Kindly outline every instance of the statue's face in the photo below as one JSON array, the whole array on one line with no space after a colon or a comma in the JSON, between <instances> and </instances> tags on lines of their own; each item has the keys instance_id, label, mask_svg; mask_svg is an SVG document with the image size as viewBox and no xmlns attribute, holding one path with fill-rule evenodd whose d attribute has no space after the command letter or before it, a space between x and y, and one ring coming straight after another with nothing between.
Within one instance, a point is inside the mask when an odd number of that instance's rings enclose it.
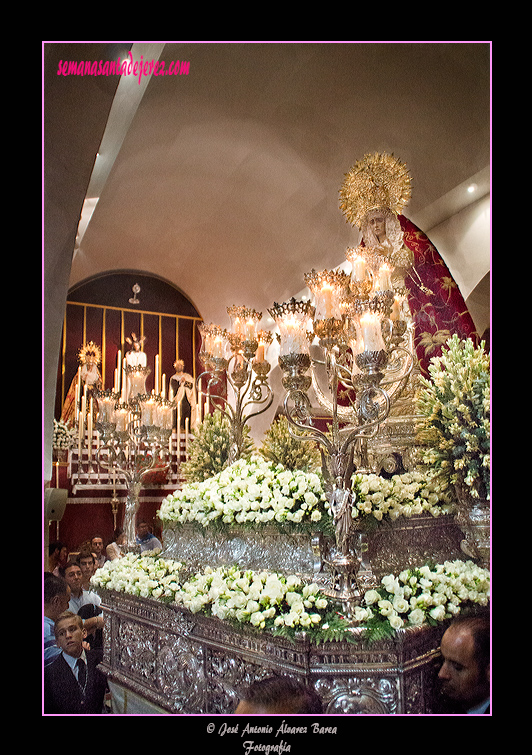
<instances>
[{"instance_id":1,"label":"statue's face","mask_svg":"<svg viewBox=\"0 0 532 755\"><path fill-rule=\"evenodd\" d=\"M369 227L374 233L377 239L381 242L386 238L386 223L384 215L377 213L371 216L369 220Z\"/></svg>"}]
</instances>

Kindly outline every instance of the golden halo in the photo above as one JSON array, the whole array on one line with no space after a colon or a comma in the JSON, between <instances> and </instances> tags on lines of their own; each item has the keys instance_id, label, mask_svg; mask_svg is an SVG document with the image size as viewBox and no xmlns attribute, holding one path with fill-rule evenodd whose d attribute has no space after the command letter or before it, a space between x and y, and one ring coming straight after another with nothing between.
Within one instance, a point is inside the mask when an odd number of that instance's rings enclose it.
<instances>
[{"instance_id":1,"label":"golden halo","mask_svg":"<svg viewBox=\"0 0 532 755\"><path fill-rule=\"evenodd\" d=\"M345 176L345 180L340 190L340 207L347 221L359 227L365 215L372 209L388 208L396 214L400 214L411 197L411 178L406 165L393 156L385 153L366 154L361 160L357 162Z\"/></svg>"},{"instance_id":2,"label":"golden halo","mask_svg":"<svg viewBox=\"0 0 532 755\"><path fill-rule=\"evenodd\" d=\"M101 353L100 349L95 343L91 341L85 344L78 352L78 359L81 364L84 364L90 359L96 363L97 365L100 364L101 358Z\"/></svg>"}]
</instances>

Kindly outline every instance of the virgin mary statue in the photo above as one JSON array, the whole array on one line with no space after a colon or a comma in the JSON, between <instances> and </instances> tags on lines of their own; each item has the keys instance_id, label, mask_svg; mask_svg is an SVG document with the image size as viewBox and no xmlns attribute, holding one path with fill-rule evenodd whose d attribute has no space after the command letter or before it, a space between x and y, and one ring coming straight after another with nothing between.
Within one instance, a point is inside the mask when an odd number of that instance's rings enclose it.
<instances>
[{"instance_id":1,"label":"virgin mary statue","mask_svg":"<svg viewBox=\"0 0 532 755\"><path fill-rule=\"evenodd\" d=\"M389 260L395 272L393 287L402 303L402 314L413 327L413 343L421 373L426 376L430 358L441 355L441 347L455 332L460 338L477 340L476 329L460 291L443 259L424 232L401 213L411 195L411 179L406 166L391 154L367 154L350 169L340 191L340 207L349 223L358 226L362 234L362 245Z\"/></svg>"},{"instance_id":2,"label":"virgin mary statue","mask_svg":"<svg viewBox=\"0 0 532 755\"><path fill-rule=\"evenodd\" d=\"M411 195L411 178L405 165L392 155L378 153L365 155L346 175L340 191L340 207L349 223L358 227L363 237L359 248L349 250L347 256L352 262L358 255L386 260L393 272L391 281L395 296L395 318L404 324L403 346L414 356L414 367L409 377L392 388L393 404L385 427L381 428L375 440L368 443L369 462L374 472L382 468L390 473L413 468L418 460L416 437L416 413L415 396L420 374L429 377L428 369L431 358L441 355L441 348L454 333L461 339L471 338L475 344L478 340L475 326L459 289L443 259L425 233L401 213Z\"/></svg>"}]
</instances>

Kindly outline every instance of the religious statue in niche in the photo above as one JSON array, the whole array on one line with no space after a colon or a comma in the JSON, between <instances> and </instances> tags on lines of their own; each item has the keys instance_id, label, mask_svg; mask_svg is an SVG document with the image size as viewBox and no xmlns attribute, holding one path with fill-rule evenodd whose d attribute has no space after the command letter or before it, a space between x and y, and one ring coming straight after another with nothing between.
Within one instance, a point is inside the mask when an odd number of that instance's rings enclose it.
<instances>
[{"instance_id":1,"label":"religious statue in niche","mask_svg":"<svg viewBox=\"0 0 532 755\"><path fill-rule=\"evenodd\" d=\"M146 390L145 385L146 379L151 370L147 366L147 358L146 354L142 349L146 339L145 336L138 338L136 334L132 332L131 337L126 337L126 341L131 347L124 357L124 366L125 376L124 387L125 391L124 398L126 402L135 396L141 394L145 394Z\"/></svg>"},{"instance_id":2,"label":"religious statue in niche","mask_svg":"<svg viewBox=\"0 0 532 755\"><path fill-rule=\"evenodd\" d=\"M76 410L80 407L82 395L86 395L87 399L86 403L87 407L90 406L90 398L94 391L101 386L101 376L98 367L101 361L101 352L100 347L90 341L81 348L78 353L79 366L76 374L72 380L64 402L61 415L61 419L71 427L75 425L77 420L77 414Z\"/></svg>"},{"instance_id":3,"label":"religious statue in niche","mask_svg":"<svg viewBox=\"0 0 532 755\"><path fill-rule=\"evenodd\" d=\"M441 354L441 347L454 332L461 338L477 339L476 329L459 289L444 261L427 236L401 213L411 196L411 178L405 165L391 154L367 154L350 169L340 191L340 206L348 222L359 227L362 234L362 247L387 260L395 270L392 282L396 297L396 317L405 320L410 327L410 334L421 373L427 376L430 358ZM350 251L352 263L356 255L356 249Z\"/></svg>"},{"instance_id":4,"label":"religious statue in niche","mask_svg":"<svg viewBox=\"0 0 532 755\"><path fill-rule=\"evenodd\" d=\"M184 425L187 418L189 418L191 431L197 427L198 408L194 378L188 373L184 372L184 360L177 359L173 365L176 371L174 375L170 378L170 389L171 393L174 397L176 408L176 425L179 428Z\"/></svg>"}]
</instances>

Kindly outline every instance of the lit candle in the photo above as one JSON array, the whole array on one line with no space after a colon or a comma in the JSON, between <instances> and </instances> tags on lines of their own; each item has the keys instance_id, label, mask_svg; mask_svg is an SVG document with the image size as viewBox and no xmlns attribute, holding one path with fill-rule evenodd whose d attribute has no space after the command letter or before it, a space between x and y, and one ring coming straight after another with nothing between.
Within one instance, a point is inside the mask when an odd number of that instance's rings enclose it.
<instances>
[{"instance_id":1,"label":"lit candle","mask_svg":"<svg viewBox=\"0 0 532 755\"><path fill-rule=\"evenodd\" d=\"M117 431L126 431L127 427L128 410L122 407L116 410L115 414L116 428Z\"/></svg>"},{"instance_id":2,"label":"lit candle","mask_svg":"<svg viewBox=\"0 0 532 755\"><path fill-rule=\"evenodd\" d=\"M354 282L361 282L365 280L366 275L366 271L365 262L363 258L357 255L352 261L352 267L353 265L352 274L352 278Z\"/></svg>"},{"instance_id":3,"label":"lit candle","mask_svg":"<svg viewBox=\"0 0 532 755\"><path fill-rule=\"evenodd\" d=\"M76 385L75 390L75 421L77 422L79 419L79 402L80 398L79 393L79 381Z\"/></svg>"},{"instance_id":4,"label":"lit candle","mask_svg":"<svg viewBox=\"0 0 532 755\"><path fill-rule=\"evenodd\" d=\"M79 417L79 404L81 397L81 367L82 366L78 367L76 391L76 421Z\"/></svg>"},{"instance_id":5,"label":"lit candle","mask_svg":"<svg viewBox=\"0 0 532 755\"><path fill-rule=\"evenodd\" d=\"M86 403L86 392L85 390L81 403L81 410L79 420L79 441L81 445L83 442L85 430L85 425Z\"/></svg>"},{"instance_id":6,"label":"lit candle","mask_svg":"<svg viewBox=\"0 0 532 755\"><path fill-rule=\"evenodd\" d=\"M264 341L259 341L258 347L256 353L255 361L258 363L262 363L264 361L265 351Z\"/></svg>"},{"instance_id":7,"label":"lit candle","mask_svg":"<svg viewBox=\"0 0 532 755\"><path fill-rule=\"evenodd\" d=\"M88 456L90 462L92 453L92 437L93 407L93 397L91 397L90 402L89 413L87 419L88 443Z\"/></svg>"},{"instance_id":8,"label":"lit candle","mask_svg":"<svg viewBox=\"0 0 532 755\"><path fill-rule=\"evenodd\" d=\"M254 319L249 319L246 324L246 338L250 340L253 340L255 336L255 324L253 320Z\"/></svg>"},{"instance_id":9,"label":"lit candle","mask_svg":"<svg viewBox=\"0 0 532 755\"><path fill-rule=\"evenodd\" d=\"M400 317L403 298L397 295L394 297L394 301L391 313L389 318L393 321L397 321Z\"/></svg>"},{"instance_id":10,"label":"lit candle","mask_svg":"<svg viewBox=\"0 0 532 755\"><path fill-rule=\"evenodd\" d=\"M380 267L377 285L378 290L383 291L391 290L392 288L390 275L393 269L385 263Z\"/></svg>"},{"instance_id":11,"label":"lit candle","mask_svg":"<svg viewBox=\"0 0 532 755\"><path fill-rule=\"evenodd\" d=\"M212 348L212 353L213 357L218 358L223 358L223 342L221 336L217 336L214 340L214 344Z\"/></svg>"},{"instance_id":12,"label":"lit candle","mask_svg":"<svg viewBox=\"0 0 532 755\"><path fill-rule=\"evenodd\" d=\"M333 307L332 296L333 292L332 287L328 284L323 284L321 291L324 312L325 314L325 319L333 318Z\"/></svg>"},{"instance_id":13,"label":"lit candle","mask_svg":"<svg viewBox=\"0 0 532 755\"><path fill-rule=\"evenodd\" d=\"M375 351L384 350L385 346L382 337L381 326L379 317L374 313L366 312L360 319L361 328L365 351Z\"/></svg>"},{"instance_id":14,"label":"lit candle","mask_svg":"<svg viewBox=\"0 0 532 755\"><path fill-rule=\"evenodd\" d=\"M126 358L124 357L122 361L122 368L121 391L121 403L125 403L127 398L126 394L127 390L126 381Z\"/></svg>"}]
</instances>

